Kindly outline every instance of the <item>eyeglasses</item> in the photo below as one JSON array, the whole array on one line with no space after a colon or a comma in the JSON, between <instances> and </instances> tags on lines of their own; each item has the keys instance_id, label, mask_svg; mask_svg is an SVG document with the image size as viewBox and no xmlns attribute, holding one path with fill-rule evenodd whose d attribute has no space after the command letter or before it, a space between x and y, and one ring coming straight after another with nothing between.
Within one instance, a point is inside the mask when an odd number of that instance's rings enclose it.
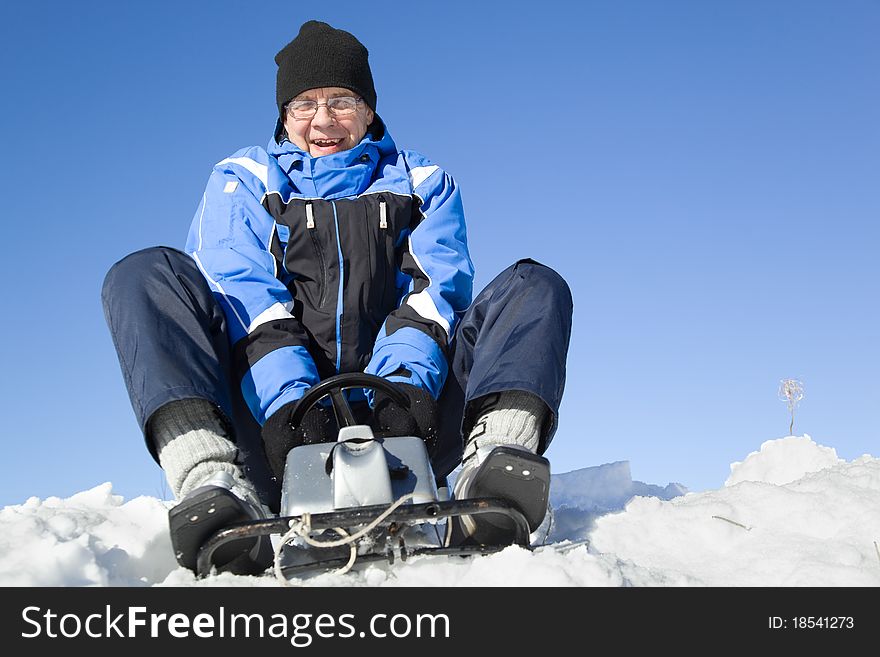
<instances>
[{"instance_id":1,"label":"eyeglasses","mask_svg":"<svg viewBox=\"0 0 880 657\"><path fill-rule=\"evenodd\" d=\"M319 107L324 106L332 116L337 117L349 116L355 113L359 104L365 101L360 98L344 96L327 99L327 103L319 103L313 100L294 100L288 103L286 107L287 114L295 119L309 119L315 116Z\"/></svg>"}]
</instances>

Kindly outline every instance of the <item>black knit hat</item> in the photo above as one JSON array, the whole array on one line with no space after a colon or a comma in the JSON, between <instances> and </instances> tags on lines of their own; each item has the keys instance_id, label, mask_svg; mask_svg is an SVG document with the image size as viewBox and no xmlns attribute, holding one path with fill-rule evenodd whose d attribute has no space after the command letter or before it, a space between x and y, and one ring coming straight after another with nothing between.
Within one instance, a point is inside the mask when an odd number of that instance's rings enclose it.
<instances>
[{"instance_id":1,"label":"black knit hat","mask_svg":"<svg viewBox=\"0 0 880 657\"><path fill-rule=\"evenodd\" d=\"M349 32L336 29L325 23L317 21L308 21L301 26L299 34L274 56L277 67L276 98L280 115L283 121L283 106L301 92L311 89L325 87L340 87L352 90L361 97L375 112L377 97L368 60L368 49Z\"/></svg>"}]
</instances>

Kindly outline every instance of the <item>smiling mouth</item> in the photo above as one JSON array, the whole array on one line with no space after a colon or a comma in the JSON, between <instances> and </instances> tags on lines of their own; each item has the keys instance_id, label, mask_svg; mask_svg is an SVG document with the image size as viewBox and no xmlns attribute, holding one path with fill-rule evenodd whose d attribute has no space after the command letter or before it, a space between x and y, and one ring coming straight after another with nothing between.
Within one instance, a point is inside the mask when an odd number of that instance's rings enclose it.
<instances>
[{"instance_id":1,"label":"smiling mouth","mask_svg":"<svg viewBox=\"0 0 880 657\"><path fill-rule=\"evenodd\" d=\"M343 139L318 139L312 140L312 143L317 146L323 148L327 148L335 146L341 143Z\"/></svg>"}]
</instances>

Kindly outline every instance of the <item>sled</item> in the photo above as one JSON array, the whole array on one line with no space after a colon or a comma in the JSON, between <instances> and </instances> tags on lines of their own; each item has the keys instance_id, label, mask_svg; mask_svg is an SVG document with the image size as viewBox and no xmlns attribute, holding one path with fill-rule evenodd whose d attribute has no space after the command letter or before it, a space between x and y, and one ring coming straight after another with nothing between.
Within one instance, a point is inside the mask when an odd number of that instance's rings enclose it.
<instances>
[{"instance_id":1,"label":"sled","mask_svg":"<svg viewBox=\"0 0 880 657\"><path fill-rule=\"evenodd\" d=\"M380 377L357 373L333 376L310 389L298 405L290 423L298 427L309 408L328 397L340 428L337 442L296 446L287 453L279 517L235 523L214 533L201 545L196 562L196 575L203 577L211 573L215 555L231 542L250 537L270 536L275 549L274 572L285 584L290 577L329 570L345 571L358 564L380 561L392 562L420 555L460 555L489 554L514 544L529 548L530 535L540 524L546 512L550 480L549 463L542 457L515 448L497 447L479 465L479 496L460 500L449 499L445 480L436 480L423 439L413 436L376 438L369 426L358 423L344 392L351 389L380 390L406 409L409 400L395 385ZM453 530L459 518L493 513L492 526L503 526L502 540L467 540Z\"/></svg>"}]
</instances>

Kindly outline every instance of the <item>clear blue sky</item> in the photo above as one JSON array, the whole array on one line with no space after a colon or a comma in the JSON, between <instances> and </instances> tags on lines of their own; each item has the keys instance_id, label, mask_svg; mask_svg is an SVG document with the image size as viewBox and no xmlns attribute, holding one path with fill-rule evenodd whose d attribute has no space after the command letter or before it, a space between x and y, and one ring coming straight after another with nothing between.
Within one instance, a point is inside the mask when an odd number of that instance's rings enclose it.
<instances>
[{"instance_id":1,"label":"clear blue sky","mask_svg":"<svg viewBox=\"0 0 880 657\"><path fill-rule=\"evenodd\" d=\"M163 478L142 445L101 310L100 287L107 268L132 250L157 244L181 246L212 165L241 147L268 142L274 125L274 55L308 19L322 19L356 34L370 49L380 112L399 145L423 152L454 175L462 188L479 288L515 259L530 256L556 268L571 284L576 305L567 386L558 435L548 454L556 472L629 459L634 478L650 483L680 482L694 490L720 487L733 462L789 431L787 409L775 396L780 378L799 377L807 388L794 426L848 459L880 451L880 266L877 255L880 244L880 4L876 0L614 1L511 3L229 2L30 2L3 3L0 13L2 169L4 253L0 265L3 305L2 463L0 505L23 502L28 496L68 495L109 480L121 495L160 494Z\"/></svg>"}]
</instances>

